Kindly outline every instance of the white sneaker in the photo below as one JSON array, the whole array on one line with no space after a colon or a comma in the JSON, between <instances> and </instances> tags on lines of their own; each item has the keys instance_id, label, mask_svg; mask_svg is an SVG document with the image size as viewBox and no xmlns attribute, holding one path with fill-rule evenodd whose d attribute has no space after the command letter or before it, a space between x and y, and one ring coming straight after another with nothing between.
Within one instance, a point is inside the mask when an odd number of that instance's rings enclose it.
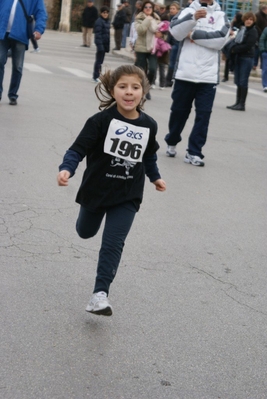
<instances>
[{"instance_id":1,"label":"white sneaker","mask_svg":"<svg viewBox=\"0 0 267 399\"><path fill-rule=\"evenodd\" d=\"M152 84L151 87L151 89L156 89L156 88L155 84Z\"/></svg>"},{"instance_id":2,"label":"white sneaker","mask_svg":"<svg viewBox=\"0 0 267 399\"><path fill-rule=\"evenodd\" d=\"M97 293L93 294L86 308L86 311L98 315L111 316L112 314L112 307L109 302L107 295L105 292L102 291Z\"/></svg>"},{"instance_id":3,"label":"white sneaker","mask_svg":"<svg viewBox=\"0 0 267 399\"><path fill-rule=\"evenodd\" d=\"M264 87L263 91L266 93L267 93L267 87Z\"/></svg>"},{"instance_id":4,"label":"white sneaker","mask_svg":"<svg viewBox=\"0 0 267 399\"><path fill-rule=\"evenodd\" d=\"M93 83L99 83L100 81L101 80L97 78L97 79L92 78L91 81Z\"/></svg>"},{"instance_id":5,"label":"white sneaker","mask_svg":"<svg viewBox=\"0 0 267 399\"><path fill-rule=\"evenodd\" d=\"M187 152L185 156L184 161L186 163L190 163L195 166L204 166L205 164L200 157L195 155L191 155Z\"/></svg>"},{"instance_id":6,"label":"white sneaker","mask_svg":"<svg viewBox=\"0 0 267 399\"><path fill-rule=\"evenodd\" d=\"M166 154L170 157L175 157L177 153L176 150L176 146L172 146L168 145L167 148Z\"/></svg>"},{"instance_id":7,"label":"white sneaker","mask_svg":"<svg viewBox=\"0 0 267 399\"><path fill-rule=\"evenodd\" d=\"M38 48L35 49L30 52L33 53L38 53L42 51Z\"/></svg>"}]
</instances>

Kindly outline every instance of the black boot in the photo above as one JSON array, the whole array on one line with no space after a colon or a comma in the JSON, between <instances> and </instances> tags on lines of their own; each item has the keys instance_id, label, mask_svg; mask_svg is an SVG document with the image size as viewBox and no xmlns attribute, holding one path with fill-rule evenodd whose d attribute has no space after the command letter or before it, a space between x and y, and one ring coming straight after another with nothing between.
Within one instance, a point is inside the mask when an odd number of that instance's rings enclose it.
<instances>
[{"instance_id":1,"label":"black boot","mask_svg":"<svg viewBox=\"0 0 267 399\"><path fill-rule=\"evenodd\" d=\"M169 67L168 70L166 78L166 82L165 86L168 87L172 87L173 83L172 81L174 69Z\"/></svg>"},{"instance_id":2,"label":"black boot","mask_svg":"<svg viewBox=\"0 0 267 399\"><path fill-rule=\"evenodd\" d=\"M238 104L231 108L232 110L245 111L245 105L248 89L247 87L240 87L241 91L240 101L239 104Z\"/></svg>"},{"instance_id":3,"label":"black boot","mask_svg":"<svg viewBox=\"0 0 267 399\"><path fill-rule=\"evenodd\" d=\"M236 97L236 103L231 106L228 106L225 108L229 109L233 109L233 107L235 107L240 103L241 93L241 87L239 86L237 86Z\"/></svg>"}]
</instances>

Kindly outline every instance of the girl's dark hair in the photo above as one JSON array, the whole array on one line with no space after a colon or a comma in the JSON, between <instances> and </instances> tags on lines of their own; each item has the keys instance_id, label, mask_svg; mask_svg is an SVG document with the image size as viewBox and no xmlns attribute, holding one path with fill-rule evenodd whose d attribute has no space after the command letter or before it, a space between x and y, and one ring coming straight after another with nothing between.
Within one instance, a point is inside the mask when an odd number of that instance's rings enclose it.
<instances>
[{"instance_id":1,"label":"girl's dark hair","mask_svg":"<svg viewBox=\"0 0 267 399\"><path fill-rule=\"evenodd\" d=\"M243 13L242 20L244 22L249 19L252 18L254 23L256 22L256 17L254 13L250 12L246 12L244 15Z\"/></svg>"},{"instance_id":2,"label":"girl's dark hair","mask_svg":"<svg viewBox=\"0 0 267 399\"><path fill-rule=\"evenodd\" d=\"M148 0L147 0L143 2L141 9L141 11L143 11L146 5L149 4L152 6L152 10L154 14L154 8L155 5L152 1ZM153 14L151 15L152 17L153 15Z\"/></svg>"},{"instance_id":3,"label":"girl's dark hair","mask_svg":"<svg viewBox=\"0 0 267 399\"><path fill-rule=\"evenodd\" d=\"M238 29L241 29L239 28L243 25L242 16L243 16L242 12L238 11L239 12L236 12L235 16L232 22L232 27L234 27Z\"/></svg>"},{"instance_id":4,"label":"girl's dark hair","mask_svg":"<svg viewBox=\"0 0 267 399\"><path fill-rule=\"evenodd\" d=\"M102 6L100 9L100 13L102 13L106 11L109 13L110 10L109 9L107 6Z\"/></svg>"},{"instance_id":5,"label":"girl's dark hair","mask_svg":"<svg viewBox=\"0 0 267 399\"><path fill-rule=\"evenodd\" d=\"M148 80L143 70L138 67L134 65L122 65L113 71L109 70L107 71L99 77L100 81L95 88L95 92L97 97L100 102L99 109L102 110L108 108L116 102L111 93L113 92L114 88L118 81L122 76L129 75L136 75L140 78L140 82L143 89L143 96L137 108L139 110L143 109L143 107L145 100L145 95L149 92L150 86Z\"/></svg>"}]
</instances>

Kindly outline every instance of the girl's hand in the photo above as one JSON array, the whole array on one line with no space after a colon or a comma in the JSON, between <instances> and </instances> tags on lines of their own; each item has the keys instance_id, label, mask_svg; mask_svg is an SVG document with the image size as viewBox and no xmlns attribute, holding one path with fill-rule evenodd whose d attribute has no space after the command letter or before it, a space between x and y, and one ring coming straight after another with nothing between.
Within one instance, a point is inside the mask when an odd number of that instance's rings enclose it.
<instances>
[{"instance_id":1,"label":"girl's hand","mask_svg":"<svg viewBox=\"0 0 267 399\"><path fill-rule=\"evenodd\" d=\"M57 176L57 181L59 186L68 186L68 180L70 176L70 172L66 170L63 170L59 172Z\"/></svg>"},{"instance_id":2,"label":"girl's hand","mask_svg":"<svg viewBox=\"0 0 267 399\"><path fill-rule=\"evenodd\" d=\"M166 190L166 184L164 180L160 179L157 180L152 183L156 186L156 190L158 191L162 191L162 192Z\"/></svg>"}]
</instances>

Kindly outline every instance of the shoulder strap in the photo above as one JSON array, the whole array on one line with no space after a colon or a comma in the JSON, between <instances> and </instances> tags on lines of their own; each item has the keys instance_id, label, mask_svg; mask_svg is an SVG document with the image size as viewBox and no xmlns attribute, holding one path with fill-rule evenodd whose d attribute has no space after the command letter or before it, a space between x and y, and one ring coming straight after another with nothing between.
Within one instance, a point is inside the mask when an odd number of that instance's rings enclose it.
<instances>
[{"instance_id":1,"label":"shoulder strap","mask_svg":"<svg viewBox=\"0 0 267 399\"><path fill-rule=\"evenodd\" d=\"M28 15L24 4L23 1L24 0L19 0L20 3L23 9L24 14L27 21L30 22L32 21L32 17Z\"/></svg>"}]
</instances>

